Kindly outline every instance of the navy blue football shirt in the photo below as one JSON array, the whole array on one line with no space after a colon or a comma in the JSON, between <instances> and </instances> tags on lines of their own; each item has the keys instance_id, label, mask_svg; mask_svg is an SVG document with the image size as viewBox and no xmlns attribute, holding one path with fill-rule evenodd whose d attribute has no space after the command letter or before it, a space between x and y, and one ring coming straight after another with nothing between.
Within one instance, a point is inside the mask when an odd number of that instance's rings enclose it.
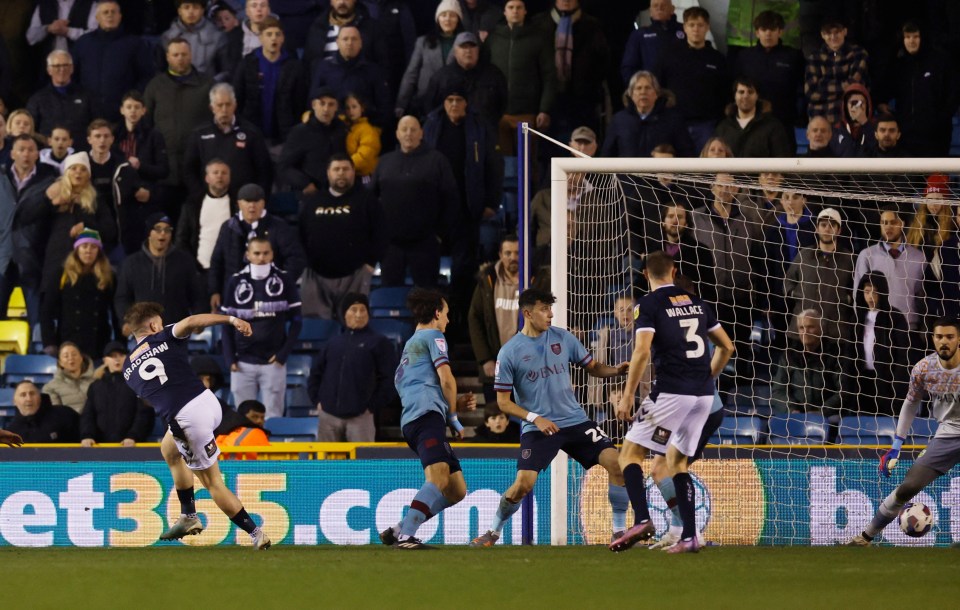
<instances>
[{"instance_id":1,"label":"navy blue football shirt","mask_svg":"<svg viewBox=\"0 0 960 610\"><path fill-rule=\"evenodd\" d=\"M199 395L206 389L190 365L188 351L188 337L182 339L174 337L172 325L167 325L158 333L146 337L140 341L123 363L123 375L129 387L141 398L149 402L160 416L169 423L184 406Z\"/></svg>"}]
</instances>

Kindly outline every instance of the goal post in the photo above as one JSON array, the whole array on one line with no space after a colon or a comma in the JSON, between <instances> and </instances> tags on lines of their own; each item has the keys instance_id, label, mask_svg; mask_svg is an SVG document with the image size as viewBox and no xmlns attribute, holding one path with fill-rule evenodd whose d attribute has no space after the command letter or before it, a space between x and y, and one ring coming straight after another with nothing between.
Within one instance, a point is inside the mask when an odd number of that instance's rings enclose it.
<instances>
[{"instance_id":1,"label":"goal post","mask_svg":"<svg viewBox=\"0 0 960 610\"><path fill-rule=\"evenodd\" d=\"M771 248L770 230L794 225L777 220L777 207L745 219L745 256L725 270L723 253L709 238L709 208L720 173L736 192L736 203L757 200L766 192L797 193L803 196L808 233L806 246L795 233L784 247L795 258L803 247L817 247L817 215L828 207L840 211L844 243L854 264L861 249L879 243L881 208L893 204L902 212L905 236L915 211L925 204L925 184L931 174L960 175L960 159L833 159L565 158L551 160L550 201L550 278L555 300L553 325L573 329L591 352L603 339L603 323L615 325L614 301L643 293L640 265L644 245L656 241L637 228L660 226L660 217L650 217L674 198L686 208L688 228L707 243L700 244L716 259L710 274L749 272L764 289L717 291L718 308L736 309L746 295L765 304L747 308L756 318L735 318L737 338L748 337L750 351L738 349L738 365L729 372L730 384L722 394L726 416L742 416L758 427L757 444L732 443L726 458L697 466L698 493L710 495L698 509L698 520L713 518L706 532L732 544L823 544L861 526L894 484L875 478L876 459L899 409L885 415L857 406L859 398L900 402L904 396L862 396L848 391L841 410L790 414L777 412L772 406L783 385L774 375L796 342L795 320L812 308L820 321L820 337L838 345L837 357L823 374L856 375L856 300L845 305L849 313L834 321L826 311L837 305L825 299L800 310L800 297L783 298L783 279L769 269L788 269L797 259L778 261L762 255ZM562 452L550 466L550 540L553 545L608 542L610 529L605 485L591 479L599 467L586 474ZM915 544L939 544L960 538L960 478L937 486L930 502L943 508L936 526L942 531ZM924 352L923 311L905 311L911 344L890 347L894 366L910 367L909 359ZM589 416L598 419L611 412L608 390L599 389L579 370L572 372L574 386ZM817 421L825 436L818 442L779 434L773 427L788 419ZM884 429L862 432L875 441L849 443L836 432L853 417ZM644 185L666 175L681 188L664 200L646 202ZM738 522L738 494L762 515L762 524L752 529ZM947 195L951 237L957 236L955 202ZM781 175L775 189L757 182L759 173ZM771 322L780 299L792 306L777 311L788 326ZM626 426L608 420L605 425L620 439ZM956 514L956 533L946 521L950 501ZM908 544L897 532L888 532L890 544ZM857 285L842 287L853 300L859 296ZM654 515L660 531L666 517ZM835 338L827 328L832 324L840 330ZM589 210L584 203L584 189L589 189ZM655 486L648 485L651 497L660 495ZM823 292L832 287L823 277ZM925 438L909 439L923 446ZM890 286L904 278L891 278Z\"/></svg>"}]
</instances>

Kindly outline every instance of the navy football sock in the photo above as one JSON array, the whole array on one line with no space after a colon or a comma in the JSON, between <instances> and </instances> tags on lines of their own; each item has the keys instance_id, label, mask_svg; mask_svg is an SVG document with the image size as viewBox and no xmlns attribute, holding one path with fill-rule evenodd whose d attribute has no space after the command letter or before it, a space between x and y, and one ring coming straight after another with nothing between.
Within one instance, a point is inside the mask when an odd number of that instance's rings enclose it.
<instances>
[{"instance_id":1,"label":"navy football sock","mask_svg":"<svg viewBox=\"0 0 960 610\"><path fill-rule=\"evenodd\" d=\"M181 514L190 515L196 514L195 500L194 493L194 488L192 487L185 489L176 489L176 492L181 505Z\"/></svg>"},{"instance_id":2,"label":"navy football sock","mask_svg":"<svg viewBox=\"0 0 960 610\"><path fill-rule=\"evenodd\" d=\"M635 514L635 525L650 519L650 517L645 485L645 478L642 469L639 464L629 464L623 470L625 485L629 498Z\"/></svg>"},{"instance_id":3,"label":"navy football sock","mask_svg":"<svg viewBox=\"0 0 960 610\"><path fill-rule=\"evenodd\" d=\"M677 473L673 478L675 488L677 497L677 504L683 524L682 539L693 539L697 534L695 512L695 490L692 479L689 473Z\"/></svg>"},{"instance_id":4,"label":"navy football sock","mask_svg":"<svg viewBox=\"0 0 960 610\"><path fill-rule=\"evenodd\" d=\"M252 534L257 527L255 523L243 507L237 514L230 518L233 523L249 534Z\"/></svg>"}]
</instances>

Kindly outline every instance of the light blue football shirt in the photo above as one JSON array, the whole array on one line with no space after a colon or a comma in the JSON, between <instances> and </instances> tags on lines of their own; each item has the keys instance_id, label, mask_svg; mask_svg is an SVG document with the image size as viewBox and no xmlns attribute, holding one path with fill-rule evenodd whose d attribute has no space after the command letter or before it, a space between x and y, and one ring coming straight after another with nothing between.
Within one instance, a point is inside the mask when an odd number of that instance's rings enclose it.
<instances>
[{"instance_id":1,"label":"light blue football shirt","mask_svg":"<svg viewBox=\"0 0 960 610\"><path fill-rule=\"evenodd\" d=\"M441 390L439 376L437 371L440 367L449 365L448 347L444 336L438 329L420 329L405 344L400 363L395 374L395 386L401 399L402 406L401 427L423 416L431 411L435 411L446 419L449 408Z\"/></svg>"},{"instance_id":2,"label":"light blue football shirt","mask_svg":"<svg viewBox=\"0 0 960 610\"><path fill-rule=\"evenodd\" d=\"M494 388L498 392L514 391L517 404L553 421L560 429L590 421L575 396L570 379L570 363L586 367L593 359L584 346L568 330L551 327L534 339L519 332L501 348L497 359ZM536 424L523 422L522 432L537 431Z\"/></svg>"}]
</instances>

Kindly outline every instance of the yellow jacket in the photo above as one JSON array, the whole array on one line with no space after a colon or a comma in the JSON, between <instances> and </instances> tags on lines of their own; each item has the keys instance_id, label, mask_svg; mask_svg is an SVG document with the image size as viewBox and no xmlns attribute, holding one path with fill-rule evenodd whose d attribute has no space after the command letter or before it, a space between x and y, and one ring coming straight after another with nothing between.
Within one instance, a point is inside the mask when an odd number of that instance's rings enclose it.
<instances>
[{"instance_id":1,"label":"yellow jacket","mask_svg":"<svg viewBox=\"0 0 960 610\"><path fill-rule=\"evenodd\" d=\"M350 125L346 140L346 151L354 163L357 175L362 176L369 176L373 174L378 162L381 149L381 129L369 123L367 117L362 117Z\"/></svg>"}]
</instances>

